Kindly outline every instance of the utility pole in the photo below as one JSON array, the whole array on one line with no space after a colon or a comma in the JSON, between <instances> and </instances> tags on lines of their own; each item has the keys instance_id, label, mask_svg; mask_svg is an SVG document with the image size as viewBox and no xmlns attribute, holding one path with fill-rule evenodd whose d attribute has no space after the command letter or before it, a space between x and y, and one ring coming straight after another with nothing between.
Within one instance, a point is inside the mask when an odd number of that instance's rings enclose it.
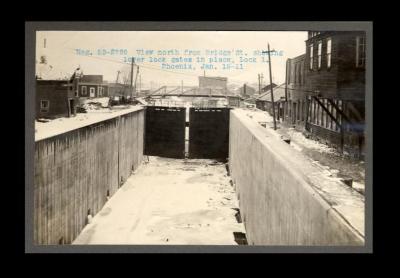
<instances>
[{"instance_id":1,"label":"utility pole","mask_svg":"<svg viewBox=\"0 0 400 278\"><path fill-rule=\"evenodd\" d=\"M141 91L141 73L139 76L139 95Z\"/></svg>"},{"instance_id":2,"label":"utility pole","mask_svg":"<svg viewBox=\"0 0 400 278\"><path fill-rule=\"evenodd\" d=\"M291 62L290 61L292 60L288 59L287 59L286 63L285 78L285 96L284 111L283 120L285 121L287 117L288 109L288 86L287 88L288 82L288 74L289 66ZM306 106L308 105L307 98L306 100ZM307 117L306 119L306 127L307 125ZM307 110L308 112L308 108L307 106Z\"/></svg>"},{"instance_id":3,"label":"utility pole","mask_svg":"<svg viewBox=\"0 0 400 278\"><path fill-rule=\"evenodd\" d=\"M275 107L274 100L273 90L272 81L272 69L270 53L270 47L268 42L268 49L269 67L270 85L272 106L273 114L274 130L278 129L276 127Z\"/></svg>"},{"instance_id":4,"label":"utility pole","mask_svg":"<svg viewBox=\"0 0 400 278\"><path fill-rule=\"evenodd\" d=\"M116 83L118 83L120 71L118 69L117 74Z\"/></svg>"},{"instance_id":5,"label":"utility pole","mask_svg":"<svg viewBox=\"0 0 400 278\"><path fill-rule=\"evenodd\" d=\"M137 98L137 89L136 91L137 85L137 78L139 75L139 66L137 66L137 72L135 77L134 90L135 94L134 94Z\"/></svg>"},{"instance_id":6,"label":"utility pole","mask_svg":"<svg viewBox=\"0 0 400 278\"><path fill-rule=\"evenodd\" d=\"M246 96L246 83L244 83L243 89L244 87L244 91L243 95Z\"/></svg>"},{"instance_id":7,"label":"utility pole","mask_svg":"<svg viewBox=\"0 0 400 278\"><path fill-rule=\"evenodd\" d=\"M131 97L132 99L133 87L133 71L134 67L135 59L136 58L132 57L131 66L131 77L130 75L131 79L130 77L131 83Z\"/></svg>"},{"instance_id":8,"label":"utility pole","mask_svg":"<svg viewBox=\"0 0 400 278\"><path fill-rule=\"evenodd\" d=\"M258 78L259 90L259 95L261 95L261 78L260 74L258 74Z\"/></svg>"}]
</instances>

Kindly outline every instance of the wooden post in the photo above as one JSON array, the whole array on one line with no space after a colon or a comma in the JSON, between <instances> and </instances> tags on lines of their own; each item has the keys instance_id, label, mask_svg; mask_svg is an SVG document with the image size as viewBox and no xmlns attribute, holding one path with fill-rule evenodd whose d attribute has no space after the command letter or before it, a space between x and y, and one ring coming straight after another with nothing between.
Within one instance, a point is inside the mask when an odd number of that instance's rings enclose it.
<instances>
[{"instance_id":1,"label":"wooden post","mask_svg":"<svg viewBox=\"0 0 400 278\"><path fill-rule=\"evenodd\" d=\"M269 65L269 71L271 92L271 96L272 106L273 114L274 130L278 129L276 127L275 107L274 102L273 88L272 83L272 69L270 53L270 47L268 42L268 55L269 61L268 59Z\"/></svg>"},{"instance_id":2,"label":"wooden post","mask_svg":"<svg viewBox=\"0 0 400 278\"><path fill-rule=\"evenodd\" d=\"M132 99L133 85L133 74L134 64L135 60L133 56L132 58L131 65L131 75L130 73L131 77L130 75L131 83L130 81L131 85L130 83L131 87L131 97Z\"/></svg>"},{"instance_id":3,"label":"wooden post","mask_svg":"<svg viewBox=\"0 0 400 278\"><path fill-rule=\"evenodd\" d=\"M288 65L290 60L289 58L286 62L285 79L285 101L283 109L284 109L283 117L283 121L286 121L287 117L288 109L288 90L287 86L288 82Z\"/></svg>"},{"instance_id":4,"label":"wooden post","mask_svg":"<svg viewBox=\"0 0 400 278\"><path fill-rule=\"evenodd\" d=\"M344 152L344 128L343 121L340 128L341 136L340 144L340 148L342 155Z\"/></svg>"},{"instance_id":5,"label":"wooden post","mask_svg":"<svg viewBox=\"0 0 400 278\"><path fill-rule=\"evenodd\" d=\"M307 131L308 117L309 119L310 109L310 101L307 95L305 99L306 101L306 107L305 111L306 110L305 124L305 128Z\"/></svg>"}]
</instances>

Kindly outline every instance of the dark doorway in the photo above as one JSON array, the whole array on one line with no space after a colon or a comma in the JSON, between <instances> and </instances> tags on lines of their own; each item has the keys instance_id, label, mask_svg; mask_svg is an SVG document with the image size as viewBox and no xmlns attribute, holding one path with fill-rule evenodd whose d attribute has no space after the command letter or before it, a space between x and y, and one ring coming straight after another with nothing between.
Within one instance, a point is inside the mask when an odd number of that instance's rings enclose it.
<instances>
[{"instance_id":1,"label":"dark doorway","mask_svg":"<svg viewBox=\"0 0 400 278\"><path fill-rule=\"evenodd\" d=\"M69 109L68 114L70 118L72 115L76 115L75 111L75 107L74 103L75 103L74 99L69 99L68 108Z\"/></svg>"}]
</instances>

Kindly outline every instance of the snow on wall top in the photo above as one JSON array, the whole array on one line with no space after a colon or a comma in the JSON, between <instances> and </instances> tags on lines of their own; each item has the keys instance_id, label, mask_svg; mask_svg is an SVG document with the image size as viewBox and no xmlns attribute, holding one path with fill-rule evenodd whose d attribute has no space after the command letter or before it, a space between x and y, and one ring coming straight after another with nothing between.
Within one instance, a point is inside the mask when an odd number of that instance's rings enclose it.
<instances>
[{"instance_id":1,"label":"snow on wall top","mask_svg":"<svg viewBox=\"0 0 400 278\"><path fill-rule=\"evenodd\" d=\"M135 106L129 108L118 110L105 110L98 112L85 113L85 114L78 113L75 117L67 118L64 117L55 119L49 122L41 122L35 121L35 142L64 133L87 126L103 121L107 120L126 114L132 113L132 112L141 110L144 108L141 106Z\"/></svg>"},{"instance_id":2,"label":"snow on wall top","mask_svg":"<svg viewBox=\"0 0 400 278\"><path fill-rule=\"evenodd\" d=\"M262 144L283 161L284 163L292 173L295 173L303 180L322 198L321 200L337 212L340 217L348 222L353 229L355 229L363 238L365 235L365 199L363 195L348 186L345 185L336 178L332 178L326 175L322 169L312 162L303 154L293 149L286 143L279 139L280 135L270 128L264 128L247 116L247 111L240 109L230 110L249 130Z\"/></svg>"}]
</instances>

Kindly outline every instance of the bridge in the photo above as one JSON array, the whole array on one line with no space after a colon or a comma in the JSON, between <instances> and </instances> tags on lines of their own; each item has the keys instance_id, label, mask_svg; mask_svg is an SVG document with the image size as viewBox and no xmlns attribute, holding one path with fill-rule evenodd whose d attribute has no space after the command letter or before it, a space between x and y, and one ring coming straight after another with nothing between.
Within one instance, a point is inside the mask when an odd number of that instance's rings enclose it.
<instances>
[{"instance_id":1,"label":"bridge","mask_svg":"<svg viewBox=\"0 0 400 278\"><path fill-rule=\"evenodd\" d=\"M162 86L151 93L149 96L154 98L161 97L175 96L178 97L210 97L219 98L234 97L238 97L227 89L211 88L201 88L193 86Z\"/></svg>"}]
</instances>

